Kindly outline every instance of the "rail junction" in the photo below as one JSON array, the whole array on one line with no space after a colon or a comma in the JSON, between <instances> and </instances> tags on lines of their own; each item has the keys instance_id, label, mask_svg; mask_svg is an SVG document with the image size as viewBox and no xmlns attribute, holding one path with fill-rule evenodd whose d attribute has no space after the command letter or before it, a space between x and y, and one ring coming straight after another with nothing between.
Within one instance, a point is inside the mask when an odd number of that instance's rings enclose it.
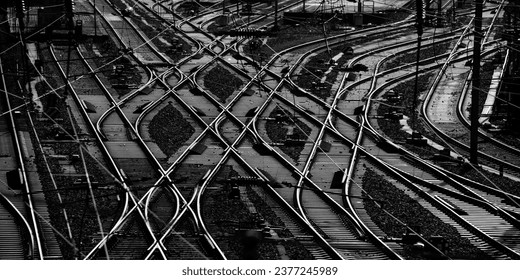
<instances>
[{"instance_id":1,"label":"rail junction","mask_svg":"<svg viewBox=\"0 0 520 280\"><path fill-rule=\"evenodd\" d=\"M267 0L263 1L125 0L14 0L1 4L0 87L0 259L208 259L212 260L241 259L520 259L520 94L519 90L519 1L443 1Z\"/></svg>"}]
</instances>

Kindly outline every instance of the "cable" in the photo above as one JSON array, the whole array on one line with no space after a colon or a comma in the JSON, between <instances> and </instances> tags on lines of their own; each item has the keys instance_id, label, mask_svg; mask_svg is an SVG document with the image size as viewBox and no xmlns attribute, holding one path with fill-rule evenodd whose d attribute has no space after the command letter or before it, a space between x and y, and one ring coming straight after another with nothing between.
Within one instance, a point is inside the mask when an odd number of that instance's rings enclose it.
<instances>
[{"instance_id":1,"label":"cable","mask_svg":"<svg viewBox=\"0 0 520 280\"><path fill-rule=\"evenodd\" d=\"M48 27L52 26L55 23L61 20L66 16L64 15L61 16L52 22L47 25L36 31L31 35L25 37L26 39L26 40L31 38L47 28ZM4 50L5 51L0 52L0 55L4 55L5 53L18 45L22 43L22 41L18 41L20 42L16 43L13 45Z\"/></svg>"},{"instance_id":2,"label":"cable","mask_svg":"<svg viewBox=\"0 0 520 280\"><path fill-rule=\"evenodd\" d=\"M301 128L300 127L300 129L301 129Z\"/></svg>"},{"instance_id":3,"label":"cable","mask_svg":"<svg viewBox=\"0 0 520 280\"><path fill-rule=\"evenodd\" d=\"M58 4L54 5L51 5L34 7L28 6L31 7L24 12L28 14L29 14L29 12L37 10L42 10L46 8L53 8L62 7L65 5L63 4ZM7 23L16 19L16 15L11 17L8 16L6 17L7 19L3 21L0 21L0 25ZM7 8L11 8L13 7L9 7ZM8 11L6 11L7 13L8 15Z\"/></svg>"},{"instance_id":4,"label":"cable","mask_svg":"<svg viewBox=\"0 0 520 280\"><path fill-rule=\"evenodd\" d=\"M83 152L83 150L80 146L79 150L80 154L80 157L82 161L84 171L88 186L88 188L92 201L92 203L97 220L99 229L101 233L101 237L104 238L105 236L105 232L104 232L102 223L100 215L98 210L96 201L89 175ZM79 139L72 117L72 115L70 111L70 107L66 109L71 123L72 124L72 128L77 141L80 142ZM105 243L103 247L105 251L105 253L107 260L111 260L109 255L108 250L106 243Z\"/></svg>"}]
</instances>

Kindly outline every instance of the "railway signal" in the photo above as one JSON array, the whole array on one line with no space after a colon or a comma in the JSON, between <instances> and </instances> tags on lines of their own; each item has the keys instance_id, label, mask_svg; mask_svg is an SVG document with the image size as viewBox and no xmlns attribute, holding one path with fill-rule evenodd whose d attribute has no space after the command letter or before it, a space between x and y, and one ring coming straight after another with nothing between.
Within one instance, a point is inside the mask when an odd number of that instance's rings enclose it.
<instances>
[{"instance_id":1,"label":"railway signal","mask_svg":"<svg viewBox=\"0 0 520 280\"><path fill-rule=\"evenodd\" d=\"M24 17L24 12L25 14L26 8L25 2L24 0L20 0L16 2L16 17L19 18L19 19Z\"/></svg>"},{"instance_id":2,"label":"railway signal","mask_svg":"<svg viewBox=\"0 0 520 280\"><path fill-rule=\"evenodd\" d=\"M25 0L20 0L16 2L16 18L18 18L19 29L22 34L25 28L24 19L23 21L26 10Z\"/></svg>"},{"instance_id":3,"label":"railway signal","mask_svg":"<svg viewBox=\"0 0 520 280\"><path fill-rule=\"evenodd\" d=\"M73 15L75 7L75 1L73 0L66 0L64 4L65 6L65 12L70 21L69 23L68 21L69 27L72 22L70 19L74 16Z\"/></svg>"}]
</instances>

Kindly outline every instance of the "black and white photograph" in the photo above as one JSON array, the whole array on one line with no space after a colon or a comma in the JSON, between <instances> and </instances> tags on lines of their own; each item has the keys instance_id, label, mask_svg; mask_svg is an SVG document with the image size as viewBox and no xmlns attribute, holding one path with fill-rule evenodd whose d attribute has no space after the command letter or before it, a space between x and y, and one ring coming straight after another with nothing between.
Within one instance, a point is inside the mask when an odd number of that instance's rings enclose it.
<instances>
[{"instance_id":1,"label":"black and white photograph","mask_svg":"<svg viewBox=\"0 0 520 280\"><path fill-rule=\"evenodd\" d=\"M170 278L232 275L236 276L349 278L346 269L356 269L357 259L363 270L377 270L377 264L452 264L454 259L478 268L477 260L490 264L520 259L520 0L0 0L0 267L15 261L19 270L28 270L25 260L54 260L65 265L73 260L91 260L101 265L124 260L125 268L146 267L144 260L164 260L163 265L177 268ZM208 267L215 264L233 264L219 269Z\"/></svg>"}]
</instances>

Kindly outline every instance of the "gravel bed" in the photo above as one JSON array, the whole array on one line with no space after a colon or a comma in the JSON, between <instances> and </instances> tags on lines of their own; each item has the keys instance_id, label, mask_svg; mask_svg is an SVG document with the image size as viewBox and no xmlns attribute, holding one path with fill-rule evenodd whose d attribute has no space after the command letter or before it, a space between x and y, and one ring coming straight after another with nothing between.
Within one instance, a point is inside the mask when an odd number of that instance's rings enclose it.
<instances>
[{"instance_id":1,"label":"gravel bed","mask_svg":"<svg viewBox=\"0 0 520 280\"><path fill-rule=\"evenodd\" d=\"M143 32L159 50L167 55L174 61L178 61L186 56L191 50L191 46L178 36L176 32L172 28L166 29L165 28L162 21L153 16L139 5L136 4L131 6L134 8L134 13L132 17L132 22L136 24ZM112 3L120 9L124 9L127 7L126 2L128 1L116 0L112 0Z\"/></svg>"},{"instance_id":2,"label":"gravel bed","mask_svg":"<svg viewBox=\"0 0 520 280\"><path fill-rule=\"evenodd\" d=\"M270 113L269 118L277 118L277 116L282 116L281 120L268 120L266 123L266 131L269 139L275 143L285 143L287 133L289 125L294 126L294 133L293 137L297 139L307 139L310 134L312 129L303 122L297 118L293 117L291 113L287 110L280 107L277 107ZM303 144L299 145L295 145L291 146L287 145L279 146L280 150L286 154L297 163L299 159L300 155L304 148ZM288 115L291 118L287 118ZM294 120L294 123L291 121Z\"/></svg>"},{"instance_id":3,"label":"gravel bed","mask_svg":"<svg viewBox=\"0 0 520 280\"><path fill-rule=\"evenodd\" d=\"M195 131L195 130L191 125L175 107L170 103L159 111L158 114L153 117L148 127L150 136L159 147L168 157L175 153L182 145L182 144L188 140Z\"/></svg>"},{"instance_id":4,"label":"gravel bed","mask_svg":"<svg viewBox=\"0 0 520 280\"><path fill-rule=\"evenodd\" d=\"M494 188L497 186L502 190L511 194L518 196L520 196L520 182L516 181L510 179L484 170L479 168L478 171L476 170L468 164L457 165L449 164L444 163L440 162L439 165L444 168L452 172L474 181L488 186ZM494 183L491 184L488 179L489 179Z\"/></svg>"},{"instance_id":5,"label":"gravel bed","mask_svg":"<svg viewBox=\"0 0 520 280\"><path fill-rule=\"evenodd\" d=\"M98 75L102 75L107 78L120 97L128 93L132 90L132 84L134 87L141 84L142 78L142 74L127 56L120 53L120 48L110 38L100 43L95 43L91 40L87 40L83 43L87 52L85 57L93 59L89 63L93 69L97 71ZM121 67L121 72L116 72L114 67ZM125 86L117 86L123 84ZM97 54L94 50L97 50Z\"/></svg>"},{"instance_id":6,"label":"gravel bed","mask_svg":"<svg viewBox=\"0 0 520 280\"><path fill-rule=\"evenodd\" d=\"M232 185L227 183L223 184L219 184L215 183L212 188L208 189L204 194L204 201L202 209L204 219L209 231L217 243L228 259L269 259L274 260L280 258L275 244L264 238L257 239L252 237L248 237L242 232L249 230L259 230L259 216L253 214L245 204L243 199L231 197ZM217 177L216 181L228 179L239 173L226 166Z\"/></svg>"},{"instance_id":7,"label":"gravel bed","mask_svg":"<svg viewBox=\"0 0 520 280\"><path fill-rule=\"evenodd\" d=\"M226 99L233 94L233 92L241 88L243 84L242 80L238 78L226 68L218 64L206 73L203 79L204 85L211 93L219 98L220 102L225 103Z\"/></svg>"},{"instance_id":8,"label":"gravel bed","mask_svg":"<svg viewBox=\"0 0 520 280\"><path fill-rule=\"evenodd\" d=\"M97 221L97 216L92 203L92 198L88 189L86 183L78 183L85 171L81 160L73 160L69 157L74 154L80 154L78 143L56 143L46 143L44 147L52 149L53 153L57 155L66 155L76 173L72 174L64 169L61 160L51 157L46 157L63 201L63 205L59 203L51 179L44 162L43 155L39 149L35 150L35 160L43 190L44 190L52 225L61 233L65 235L67 231L66 223L62 213L62 208L66 209L72 233L73 242L80 252L87 253L95 244L94 238L98 237L96 233L100 231ZM119 192L117 185L106 189L94 188L93 191L99 215L102 221L109 221L114 218L117 213L118 203L117 196ZM91 182L103 185L114 183L112 179L94 158L84 151L86 167L91 178ZM34 127L41 140L53 140L61 130L51 122L33 113ZM57 237L64 259L73 259L77 252L60 237ZM71 123L67 113L58 119L59 126L73 135L72 125L79 127L75 122ZM67 111L67 106L63 100L58 99L56 106L57 110L63 114ZM46 93L46 85L38 87L39 94ZM37 146L35 135L31 133L32 142ZM57 85L54 80L48 79L52 86ZM43 99L42 99L45 108L48 98Z\"/></svg>"},{"instance_id":9,"label":"gravel bed","mask_svg":"<svg viewBox=\"0 0 520 280\"><path fill-rule=\"evenodd\" d=\"M411 135L402 130L402 126L398 120L387 119L383 118L378 118L377 121L379 127L383 132L386 135L394 141L403 145L406 149L411 151L424 158L430 157L437 153L437 150L430 146L419 147L419 146L407 144L406 141ZM392 89L401 95L401 99L392 105L404 107L403 114L411 118L412 114L411 108L413 103L415 79L410 79L399 84ZM429 129L420 116L414 127L418 131L423 135L438 143L443 143L443 141L435 134L429 130ZM434 76L434 73L419 75L418 84L418 91L422 93L429 89L430 81ZM382 116L395 110L395 108L383 105L379 105L377 109L377 115ZM408 125L412 126L412 122L410 118L408 121ZM418 100L416 104L420 105L420 100ZM386 99L386 94L381 97Z\"/></svg>"},{"instance_id":10,"label":"gravel bed","mask_svg":"<svg viewBox=\"0 0 520 280\"><path fill-rule=\"evenodd\" d=\"M402 54L398 55L387 61L382 64L380 68L380 72L385 70L394 68L404 64L415 63L417 59L417 52L413 50ZM431 58L444 53L449 50L452 43L450 42L445 42L439 44L439 43L425 47L422 47L420 53L420 60L424 60L430 58Z\"/></svg>"},{"instance_id":11,"label":"gravel bed","mask_svg":"<svg viewBox=\"0 0 520 280\"><path fill-rule=\"evenodd\" d=\"M378 207L373 200L367 198L364 202L364 206L367 212L378 227L382 229L388 236L395 237L400 237L407 232L407 228L402 224L385 212L386 211L411 228L424 236L427 239L432 236L440 236L444 237L447 243L447 249L444 253L449 257L453 259L491 259L488 255L470 243L469 239L461 237L457 230L452 226L445 223L417 202L373 170L368 168L363 177L363 189L374 199L383 204L383 208ZM411 245L404 245L404 254L407 259L424 259L422 253L414 250ZM364 197L368 196L364 193Z\"/></svg>"},{"instance_id":12,"label":"gravel bed","mask_svg":"<svg viewBox=\"0 0 520 280\"><path fill-rule=\"evenodd\" d=\"M346 45L342 45L330 49L330 53L326 51L321 52L316 55L311 57L302 70L299 76L295 79L295 83L302 88L310 90L312 94L313 94L324 100L325 100L333 94L332 87L340 73L340 70L343 65L347 63L352 56L345 53L345 50L350 46ZM331 59L342 52L344 54L336 61L334 66L332 66L328 63ZM322 84L321 81L325 74L325 79ZM330 67L331 71L327 73Z\"/></svg>"}]
</instances>

